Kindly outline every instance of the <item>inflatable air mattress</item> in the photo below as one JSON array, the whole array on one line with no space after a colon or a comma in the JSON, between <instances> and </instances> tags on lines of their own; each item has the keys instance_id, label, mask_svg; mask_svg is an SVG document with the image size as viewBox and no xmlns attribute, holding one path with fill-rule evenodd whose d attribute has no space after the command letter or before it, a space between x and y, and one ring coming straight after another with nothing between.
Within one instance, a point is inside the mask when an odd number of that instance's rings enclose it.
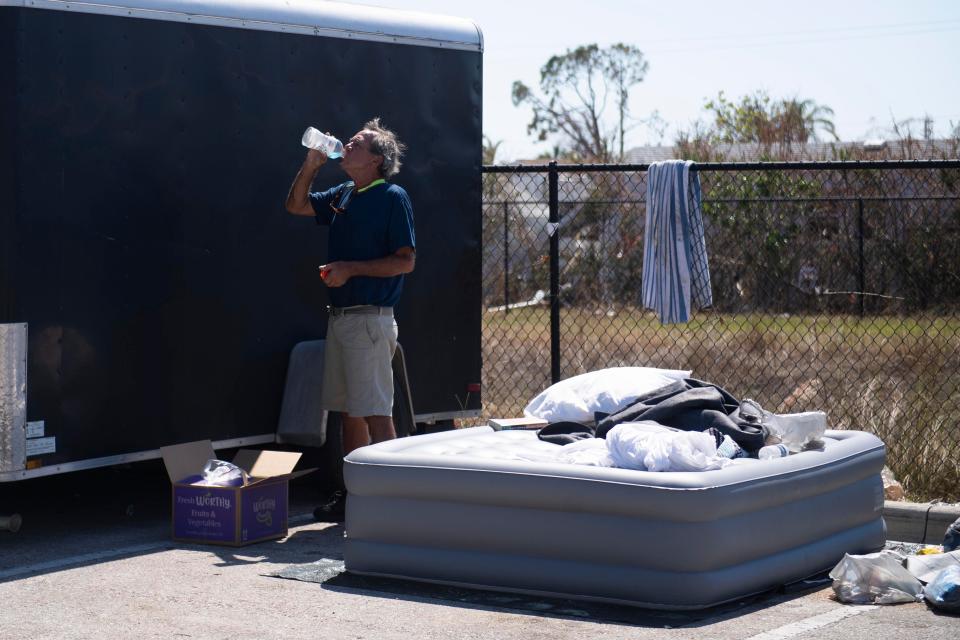
<instances>
[{"instance_id":1,"label":"inflatable air mattress","mask_svg":"<svg viewBox=\"0 0 960 640\"><path fill-rule=\"evenodd\" d=\"M523 460L524 452L536 457L555 445L538 440L535 433L478 427L394 440L358 449L345 458L345 479L348 490L345 559L348 572L548 596L570 597L664 609L692 609L708 607L798 580L833 566L846 553L867 553L884 545L882 469L886 453L882 442L873 435L856 431L827 431L823 451L809 451L778 459L750 462L707 472L651 472Z\"/></svg>"}]
</instances>

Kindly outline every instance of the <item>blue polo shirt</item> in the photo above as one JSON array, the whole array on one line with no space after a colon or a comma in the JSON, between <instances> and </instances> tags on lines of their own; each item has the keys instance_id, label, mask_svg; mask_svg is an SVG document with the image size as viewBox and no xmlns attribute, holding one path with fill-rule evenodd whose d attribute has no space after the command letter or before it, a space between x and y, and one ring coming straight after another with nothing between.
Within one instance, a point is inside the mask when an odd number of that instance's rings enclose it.
<instances>
[{"instance_id":1,"label":"blue polo shirt","mask_svg":"<svg viewBox=\"0 0 960 640\"><path fill-rule=\"evenodd\" d=\"M383 182L371 186L358 192L351 180L326 191L310 194L309 198L318 224L330 226L327 262L372 260L394 254L403 247L415 247L412 204L406 191L399 186ZM399 300L403 284L403 275L386 278L356 276L349 279L342 287L328 287L329 300L334 307L345 307L358 305L395 306Z\"/></svg>"}]
</instances>

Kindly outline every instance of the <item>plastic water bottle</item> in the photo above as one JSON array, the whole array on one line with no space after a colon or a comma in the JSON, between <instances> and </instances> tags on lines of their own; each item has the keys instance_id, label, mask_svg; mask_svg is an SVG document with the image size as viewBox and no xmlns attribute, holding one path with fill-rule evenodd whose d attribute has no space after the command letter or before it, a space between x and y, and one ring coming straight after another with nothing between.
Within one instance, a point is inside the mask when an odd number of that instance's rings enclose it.
<instances>
[{"instance_id":1,"label":"plastic water bottle","mask_svg":"<svg viewBox=\"0 0 960 640\"><path fill-rule=\"evenodd\" d=\"M343 154L343 144L336 138L322 133L314 127L308 127L304 133L302 139L303 146L323 152L327 157L332 159L341 158Z\"/></svg>"},{"instance_id":2,"label":"plastic water bottle","mask_svg":"<svg viewBox=\"0 0 960 640\"><path fill-rule=\"evenodd\" d=\"M795 453L800 452L813 445L822 441L827 425L827 416L821 410L801 413L787 414L770 414L765 412L764 421L770 432L767 442L771 444L780 443L786 446L790 452Z\"/></svg>"},{"instance_id":3,"label":"plastic water bottle","mask_svg":"<svg viewBox=\"0 0 960 640\"><path fill-rule=\"evenodd\" d=\"M777 444L773 445L767 445L758 450L758 459L763 460L786 457L791 454L789 450L784 444Z\"/></svg>"}]
</instances>

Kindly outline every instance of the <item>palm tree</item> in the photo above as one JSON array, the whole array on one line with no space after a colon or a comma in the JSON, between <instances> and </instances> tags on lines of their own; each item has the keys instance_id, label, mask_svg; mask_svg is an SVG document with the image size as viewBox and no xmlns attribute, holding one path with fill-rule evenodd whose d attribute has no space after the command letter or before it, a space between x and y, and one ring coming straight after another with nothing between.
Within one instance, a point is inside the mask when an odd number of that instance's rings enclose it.
<instances>
[{"instance_id":1,"label":"palm tree","mask_svg":"<svg viewBox=\"0 0 960 640\"><path fill-rule=\"evenodd\" d=\"M490 165L494 164L499 146L504 142L501 140L494 142L484 134L483 139L482 161L484 165Z\"/></svg>"},{"instance_id":2,"label":"palm tree","mask_svg":"<svg viewBox=\"0 0 960 640\"><path fill-rule=\"evenodd\" d=\"M797 97L783 100L778 106L775 118L778 122L781 135L781 142L788 144L795 142L819 141L818 132L824 131L835 140L839 141L833 121L834 112L829 106L819 105L812 99L801 100Z\"/></svg>"}]
</instances>

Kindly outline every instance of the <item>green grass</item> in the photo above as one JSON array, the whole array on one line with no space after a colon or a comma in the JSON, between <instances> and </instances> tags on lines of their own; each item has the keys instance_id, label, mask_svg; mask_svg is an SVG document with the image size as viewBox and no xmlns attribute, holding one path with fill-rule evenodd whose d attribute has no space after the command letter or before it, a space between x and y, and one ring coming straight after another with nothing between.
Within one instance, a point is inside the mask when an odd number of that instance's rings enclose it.
<instances>
[{"instance_id":1,"label":"green grass","mask_svg":"<svg viewBox=\"0 0 960 640\"><path fill-rule=\"evenodd\" d=\"M568 307L561 314L561 377L612 366L649 366L693 370L693 376L719 384L738 397L751 397L773 411L826 410L833 427L869 430L882 438L888 447L888 463L913 499L960 500L960 318L953 316L883 316L879 317L699 314L689 324L662 326L651 312L621 307L610 312ZM483 353L484 413L486 417L519 415L528 400L550 384L549 309L542 306L483 315Z\"/></svg>"}]
</instances>

